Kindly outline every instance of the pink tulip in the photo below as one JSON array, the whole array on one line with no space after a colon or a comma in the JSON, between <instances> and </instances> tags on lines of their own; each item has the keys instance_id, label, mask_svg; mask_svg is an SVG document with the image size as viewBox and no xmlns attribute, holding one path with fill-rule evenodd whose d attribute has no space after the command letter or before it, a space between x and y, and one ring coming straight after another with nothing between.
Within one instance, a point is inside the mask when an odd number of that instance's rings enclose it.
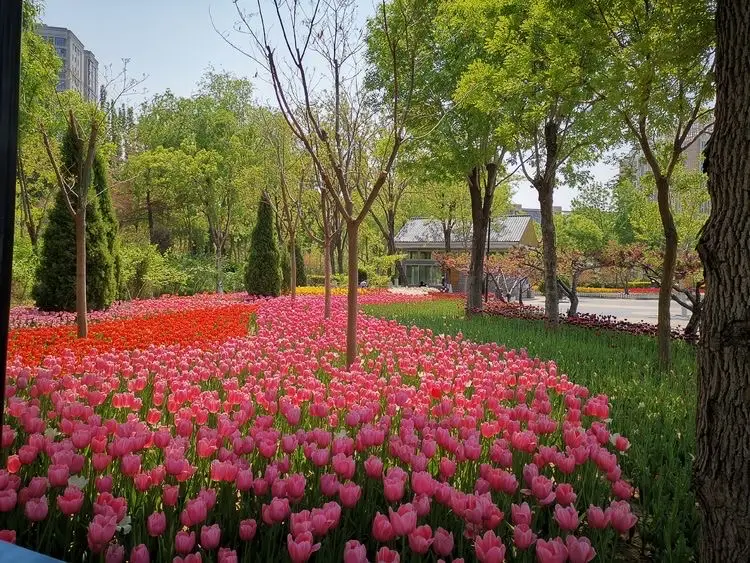
<instances>
[{"instance_id":1,"label":"pink tulip","mask_svg":"<svg viewBox=\"0 0 750 563\"><path fill-rule=\"evenodd\" d=\"M176 552L180 554L185 555L191 552L195 546L196 540L195 532L178 531L174 542Z\"/></svg>"},{"instance_id":2,"label":"pink tulip","mask_svg":"<svg viewBox=\"0 0 750 563\"><path fill-rule=\"evenodd\" d=\"M439 471L441 476L445 479L450 479L455 474L456 470L456 462L448 458L444 457L440 459L439 467Z\"/></svg>"},{"instance_id":3,"label":"pink tulip","mask_svg":"<svg viewBox=\"0 0 750 563\"><path fill-rule=\"evenodd\" d=\"M130 563L150 563L150 555L147 546L143 544L138 545L133 547L130 554Z\"/></svg>"},{"instance_id":4,"label":"pink tulip","mask_svg":"<svg viewBox=\"0 0 750 563\"><path fill-rule=\"evenodd\" d=\"M381 459L373 455L371 455L364 463L365 472L367 476L374 479L378 479L382 478L383 463Z\"/></svg>"},{"instance_id":5,"label":"pink tulip","mask_svg":"<svg viewBox=\"0 0 750 563\"><path fill-rule=\"evenodd\" d=\"M574 491L573 487L567 483L561 483L556 487L555 492L557 503L563 506L567 506L575 503L577 496Z\"/></svg>"},{"instance_id":6,"label":"pink tulip","mask_svg":"<svg viewBox=\"0 0 750 563\"><path fill-rule=\"evenodd\" d=\"M76 487L70 486L65 489L64 494L57 497L57 504L62 513L68 516L78 513L82 508L84 500L84 496L82 491Z\"/></svg>"},{"instance_id":7,"label":"pink tulip","mask_svg":"<svg viewBox=\"0 0 750 563\"><path fill-rule=\"evenodd\" d=\"M287 539L287 546L290 558L293 563L303 563L309 560L313 553L319 550L321 545L320 543L313 543L314 541L312 534L310 532L306 532L293 539L292 534L288 534Z\"/></svg>"},{"instance_id":8,"label":"pink tulip","mask_svg":"<svg viewBox=\"0 0 750 563\"><path fill-rule=\"evenodd\" d=\"M590 540L585 537L577 538L569 534L566 538L566 545L568 552L568 556L570 563L588 563L596 557L596 552L592 546Z\"/></svg>"},{"instance_id":9,"label":"pink tulip","mask_svg":"<svg viewBox=\"0 0 750 563\"><path fill-rule=\"evenodd\" d=\"M47 474L49 480L49 484L53 487L60 487L67 486L69 475L69 469L67 465L50 465Z\"/></svg>"},{"instance_id":10,"label":"pink tulip","mask_svg":"<svg viewBox=\"0 0 750 563\"><path fill-rule=\"evenodd\" d=\"M361 487L350 481L348 481L339 487L339 496L342 506L348 508L353 508L359 501L362 492Z\"/></svg>"},{"instance_id":11,"label":"pink tulip","mask_svg":"<svg viewBox=\"0 0 750 563\"><path fill-rule=\"evenodd\" d=\"M202 526L200 532L200 543L201 547L207 550L211 550L215 549L219 546L221 535L221 530L218 524L214 524L210 526Z\"/></svg>"},{"instance_id":12,"label":"pink tulip","mask_svg":"<svg viewBox=\"0 0 750 563\"><path fill-rule=\"evenodd\" d=\"M4 490L0 490L0 512L4 513L12 510L15 508L17 501L17 492L13 489L6 489Z\"/></svg>"},{"instance_id":13,"label":"pink tulip","mask_svg":"<svg viewBox=\"0 0 750 563\"><path fill-rule=\"evenodd\" d=\"M373 537L380 543L385 543L391 541L396 535L394 531L389 518L379 512L377 512L373 521L372 532Z\"/></svg>"},{"instance_id":14,"label":"pink tulip","mask_svg":"<svg viewBox=\"0 0 750 563\"><path fill-rule=\"evenodd\" d=\"M163 488L163 501L166 506L172 507L176 506L178 500L179 492L179 486L177 485L172 486L164 485Z\"/></svg>"},{"instance_id":15,"label":"pink tulip","mask_svg":"<svg viewBox=\"0 0 750 563\"><path fill-rule=\"evenodd\" d=\"M248 519L240 521L239 533L241 541L251 541L255 536L257 529L257 522L253 519Z\"/></svg>"},{"instance_id":16,"label":"pink tulip","mask_svg":"<svg viewBox=\"0 0 750 563\"><path fill-rule=\"evenodd\" d=\"M587 514L588 525L592 528L597 529L605 529L609 524L610 514L607 510L606 512L599 507L590 504Z\"/></svg>"},{"instance_id":17,"label":"pink tulip","mask_svg":"<svg viewBox=\"0 0 750 563\"><path fill-rule=\"evenodd\" d=\"M441 527L438 527L435 531L432 546L432 548L436 555L446 557L451 554L454 548L454 538L452 532L449 532Z\"/></svg>"},{"instance_id":18,"label":"pink tulip","mask_svg":"<svg viewBox=\"0 0 750 563\"><path fill-rule=\"evenodd\" d=\"M125 558L125 550L124 546L116 544L110 544L107 549L105 553L105 563L122 563Z\"/></svg>"},{"instance_id":19,"label":"pink tulip","mask_svg":"<svg viewBox=\"0 0 750 563\"><path fill-rule=\"evenodd\" d=\"M571 506L564 507L560 505L556 505L555 508L554 517L561 529L568 531L574 530L578 527L579 519L577 510Z\"/></svg>"},{"instance_id":20,"label":"pink tulip","mask_svg":"<svg viewBox=\"0 0 750 563\"><path fill-rule=\"evenodd\" d=\"M418 554L424 554L428 552L433 542L431 526L427 525L423 525L415 528L412 532L408 534L408 541L411 551Z\"/></svg>"},{"instance_id":21,"label":"pink tulip","mask_svg":"<svg viewBox=\"0 0 750 563\"><path fill-rule=\"evenodd\" d=\"M503 544L501 539L497 537L493 531L489 530L479 537L475 538L475 550L477 558L481 563L502 563L505 558L506 546Z\"/></svg>"},{"instance_id":22,"label":"pink tulip","mask_svg":"<svg viewBox=\"0 0 750 563\"><path fill-rule=\"evenodd\" d=\"M522 523L524 524L517 524L514 529L513 536L514 545L520 549L527 549L536 541L536 535L533 533L528 524Z\"/></svg>"},{"instance_id":23,"label":"pink tulip","mask_svg":"<svg viewBox=\"0 0 750 563\"><path fill-rule=\"evenodd\" d=\"M613 493L617 498L621 500L625 500L630 499L633 495L634 490L632 486L627 482L622 480L618 480L613 484L612 489Z\"/></svg>"},{"instance_id":24,"label":"pink tulip","mask_svg":"<svg viewBox=\"0 0 750 563\"><path fill-rule=\"evenodd\" d=\"M343 559L343 563L368 563L366 547L356 540L348 540L345 545Z\"/></svg>"},{"instance_id":25,"label":"pink tulip","mask_svg":"<svg viewBox=\"0 0 750 563\"><path fill-rule=\"evenodd\" d=\"M218 563L238 563L239 559L236 551L228 548L220 548L218 554Z\"/></svg>"},{"instance_id":26,"label":"pink tulip","mask_svg":"<svg viewBox=\"0 0 750 563\"><path fill-rule=\"evenodd\" d=\"M613 501L607 511L611 525L618 533L622 534L626 532L635 525L637 518L631 511L630 505L625 501Z\"/></svg>"},{"instance_id":27,"label":"pink tulip","mask_svg":"<svg viewBox=\"0 0 750 563\"><path fill-rule=\"evenodd\" d=\"M547 541L539 539L536 542L536 550L537 560L541 563L563 563L567 560L568 554L567 548L560 538L557 538Z\"/></svg>"},{"instance_id":28,"label":"pink tulip","mask_svg":"<svg viewBox=\"0 0 750 563\"><path fill-rule=\"evenodd\" d=\"M338 494L340 485L337 475L328 473L320 475L320 485L321 493L325 496L332 497Z\"/></svg>"},{"instance_id":29,"label":"pink tulip","mask_svg":"<svg viewBox=\"0 0 750 563\"><path fill-rule=\"evenodd\" d=\"M512 520L515 526L524 524L530 526L532 518L532 513L528 503L525 502L519 505L511 504L511 510Z\"/></svg>"},{"instance_id":30,"label":"pink tulip","mask_svg":"<svg viewBox=\"0 0 750 563\"><path fill-rule=\"evenodd\" d=\"M32 498L27 501L24 510L26 517L33 522L38 522L43 520L47 517L49 509L46 495L38 498Z\"/></svg>"},{"instance_id":31,"label":"pink tulip","mask_svg":"<svg viewBox=\"0 0 750 563\"><path fill-rule=\"evenodd\" d=\"M282 499L274 497L269 505L263 504L261 512L263 521L268 525L272 525L276 523L280 523L287 519L291 512L289 502L286 498Z\"/></svg>"},{"instance_id":32,"label":"pink tulip","mask_svg":"<svg viewBox=\"0 0 750 563\"><path fill-rule=\"evenodd\" d=\"M377 551L376 556L375 563L400 563L400 558L398 552L383 546Z\"/></svg>"},{"instance_id":33,"label":"pink tulip","mask_svg":"<svg viewBox=\"0 0 750 563\"><path fill-rule=\"evenodd\" d=\"M389 508L389 518L393 531L396 536L405 536L412 532L416 527L417 516L416 512L411 504L405 504L399 506L396 512Z\"/></svg>"}]
</instances>

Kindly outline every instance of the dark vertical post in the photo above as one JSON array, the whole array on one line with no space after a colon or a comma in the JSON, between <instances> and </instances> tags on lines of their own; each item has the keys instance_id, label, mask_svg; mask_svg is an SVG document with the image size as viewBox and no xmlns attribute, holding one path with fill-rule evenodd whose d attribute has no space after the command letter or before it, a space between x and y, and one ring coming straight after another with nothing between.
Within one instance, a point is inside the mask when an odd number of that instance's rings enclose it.
<instances>
[{"instance_id":1,"label":"dark vertical post","mask_svg":"<svg viewBox=\"0 0 750 563\"><path fill-rule=\"evenodd\" d=\"M487 264L489 258L491 237L492 223L492 219L490 214L487 223L487 245L485 257L485 264ZM484 269L485 283L485 303L489 302L488 301L489 289L489 277L486 266Z\"/></svg>"},{"instance_id":2,"label":"dark vertical post","mask_svg":"<svg viewBox=\"0 0 750 563\"><path fill-rule=\"evenodd\" d=\"M4 418L7 348L12 275L13 238L15 214L16 170L18 143L18 126L21 32L22 26L22 0L1 0L0 5L0 369L0 438L1 443Z\"/></svg>"}]
</instances>

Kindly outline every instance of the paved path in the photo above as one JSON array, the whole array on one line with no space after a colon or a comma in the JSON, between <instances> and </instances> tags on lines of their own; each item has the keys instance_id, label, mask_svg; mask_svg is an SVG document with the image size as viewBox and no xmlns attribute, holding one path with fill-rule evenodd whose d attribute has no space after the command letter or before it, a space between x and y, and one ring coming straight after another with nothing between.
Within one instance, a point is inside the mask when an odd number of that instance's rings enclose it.
<instances>
[{"instance_id":1,"label":"paved path","mask_svg":"<svg viewBox=\"0 0 750 563\"><path fill-rule=\"evenodd\" d=\"M603 315L612 315L620 319L636 322L645 322L656 324L658 304L656 299L623 299L579 297L579 312ZM681 307L673 301L671 305L671 318L673 326L686 326L691 314L686 310L687 315L683 317ZM544 297L538 296L530 300L524 300L525 303L543 307L544 303ZM560 302L560 313L567 312L569 305L568 300Z\"/></svg>"}]
</instances>

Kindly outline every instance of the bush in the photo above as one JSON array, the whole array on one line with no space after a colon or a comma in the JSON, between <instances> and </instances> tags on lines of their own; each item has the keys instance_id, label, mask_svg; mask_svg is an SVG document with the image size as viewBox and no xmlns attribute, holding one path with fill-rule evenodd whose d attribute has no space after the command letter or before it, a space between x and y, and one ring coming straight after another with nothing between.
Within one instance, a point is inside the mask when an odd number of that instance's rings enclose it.
<instances>
[{"instance_id":1,"label":"bush","mask_svg":"<svg viewBox=\"0 0 750 563\"><path fill-rule=\"evenodd\" d=\"M252 235L250 252L245 272L245 289L250 295L269 296L278 296L281 289L281 275L279 251L274 230L273 209L267 195L263 194L259 203L257 219Z\"/></svg>"},{"instance_id":2,"label":"bush","mask_svg":"<svg viewBox=\"0 0 750 563\"><path fill-rule=\"evenodd\" d=\"M108 249L112 259L113 267L113 273L109 290L115 298L119 293L122 282L122 258L120 254L120 246L119 227L112 200L107 177L106 163L101 155L97 154L93 168L93 188L97 195Z\"/></svg>"},{"instance_id":3,"label":"bush","mask_svg":"<svg viewBox=\"0 0 750 563\"><path fill-rule=\"evenodd\" d=\"M31 290L34 285L38 266L38 258L29 238L18 234L15 238L14 242L12 276L12 297L14 302L23 303L28 299Z\"/></svg>"},{"instance_id":4,"label":"bush","mask_svg":"<svg viewBox=\"0 0 750 563\"><path fill-rule=\"evenodd\" d=\"M151 297L158 296L164 293L177 294L184 294L191 281L188 274L181 270L169 256L166 257L159 252L157 245L151 245L139 243L122 244L122 297L128 299Z\"/></svg>"},{"instance_id":5,"label":"bush","mask_svg":"<svg viewBox=\"0 0 750 563\"><path fill-rule=\"evenodd\" d=\"M63 193L59 191L56 197L55 205L50 213L48 224L43 234L35 285L32 292L33 298L40 309L48 311L75 311L76 293L76 248L74 219L69 210ZM87 252L86 260L87 276L87 305L89 310L103 310L112 303L116 296L114 265L107 243L106 228L102 220L96 195L92 190L89 195L86 230Z\"/></svg>"},{"instance_id":6,"label":"bush","mask_svg":"<svg viewBox=\"0 0 750 563\"><path fill-rule=\"evenodd\" d=\"M323 275L311 274L306 276L307 278L307 286L324 286L325 282L325 278Z\"/></svg>"}]
</instances>

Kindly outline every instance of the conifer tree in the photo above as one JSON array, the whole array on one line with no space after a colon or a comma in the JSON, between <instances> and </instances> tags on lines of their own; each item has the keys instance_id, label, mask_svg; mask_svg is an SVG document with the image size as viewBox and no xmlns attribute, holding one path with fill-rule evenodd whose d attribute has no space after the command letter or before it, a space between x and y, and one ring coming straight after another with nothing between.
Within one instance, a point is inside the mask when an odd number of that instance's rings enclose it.
<instances>
[{"instance_id":1,"label":"conifer tree","mask_svg":"<svg viewBox=\"0 0 750 563\"><path fill-rule=\"evenodd\" d=\"M249 257L245 272L245 288L250 295L267 296L275 297L279 295L281 288L282 277L281 273L279 249L274 228L273 208L267 194L264 193L259 202L256 224L252 233L251 246Z\"/></svg>"}]
</instances>

